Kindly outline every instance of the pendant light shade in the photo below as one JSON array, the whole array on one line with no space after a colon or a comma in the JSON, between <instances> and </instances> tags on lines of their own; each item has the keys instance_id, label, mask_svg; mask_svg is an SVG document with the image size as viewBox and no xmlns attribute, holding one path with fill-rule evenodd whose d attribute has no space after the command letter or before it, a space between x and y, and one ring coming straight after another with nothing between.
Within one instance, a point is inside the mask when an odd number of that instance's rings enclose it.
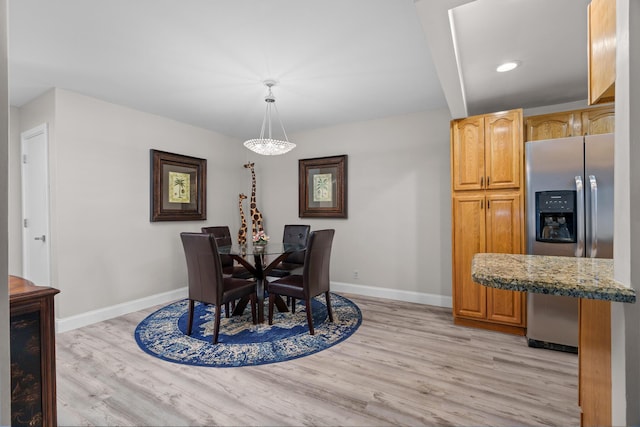
<instances>
[{"instance_id":1,"label":"pendant light shade","mask_svg":"<svg viewBox=\"0 0 640 427\"><path fill-rule=\"evenodd\" d=\"M275 103L275 99L271 89L275 84L275 80L268 80L264 82L268 89L268 93L264 100L267 104L259 138L247 140L243 143L245 147L252 151L262 155L280 155L288 152L295 148L296 144L289 142ZM272 110L274 111L283 133L284 140L274 139L272 136ZM267 134L265 138L265 129Z\"/></svg>"}]
</instances>

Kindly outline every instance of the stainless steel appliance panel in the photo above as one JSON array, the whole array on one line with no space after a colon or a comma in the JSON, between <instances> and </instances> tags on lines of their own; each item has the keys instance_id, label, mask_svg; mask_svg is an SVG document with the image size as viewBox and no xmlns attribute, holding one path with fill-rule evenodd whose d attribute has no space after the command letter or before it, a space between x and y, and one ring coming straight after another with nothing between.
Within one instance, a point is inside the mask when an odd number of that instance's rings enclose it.
<instances>
[{"instance_id":1,"label":"stainless steel appliance panel","mask_svg":"<svg viewBox=\"0 0 640 427\"><path fill-rule=\"evenodd\" d=\"M527 142L526 147L527 234L527 254L613 258L613 229L614 215L613 211L614 139L613 134ZM527 301L527 337L530 345L577 352L578 340L578 299L529 293ZM536 211L536 192L545 192L555 197L565 191L575 191L576 243L542 242L536 240L536 226L540 227L540 217L547 216L550 221L569 216L563 212L554 215L553 210Z\"/></svg>"},{"instance_id":2,"label":"stainless steel appliance panel","mask_svg":"<svg viewBox=\"0 0 640 427\"><path fill-rule=\"evenodd\" d=\"M543 254L565 256L575 256L578 243L556 243L538 242L535 237L536 231L535 193L540 191L557 190L576 190L576 176L582 177L584 169L584 137L570 137L550 140L532 141L526 143L525 153L526 163L525 171L526 175L527 213L527 254Z\"/></svg>"},{"instance_id":3,"label":"stainless steel appliance panel","mask_svg":"<svg viewBox=\"0 0 640 427\"><path fill-rule=\"evenodd\" d=\"M614 202L614 138L612 134L585 136L585 180L586 256L598 258L613 258L613 252L614 214L613 210Z\"/></svg>"},{"instance_id":4,"label":"stainless steel appliance panel","mask_svg":"<svg viewBox=\"0 0 640 427\"><path fill-rule=\"evenodd\" d=\"M527 298L527 331L526 335L530 346L535 347L543 347L571 352L575 352L578 346L579 333L578 328L578 317L579 313L578 298L551 295L528 293Z\"/></svg>"}]
</instances>

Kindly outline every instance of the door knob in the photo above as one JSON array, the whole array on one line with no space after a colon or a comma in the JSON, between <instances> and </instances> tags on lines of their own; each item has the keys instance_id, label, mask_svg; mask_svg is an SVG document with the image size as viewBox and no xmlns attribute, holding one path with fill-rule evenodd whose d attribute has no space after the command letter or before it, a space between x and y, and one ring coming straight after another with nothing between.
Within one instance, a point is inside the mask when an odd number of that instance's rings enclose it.
<instances>
[{"instance_id":1,"label":"door knob","mask_svg":"<svg viewBox=\"0 0 640 427\"><path fill-rule=\"evenodd\" d=\"M46 239L45 235L40 236L42 237L35 237L34 240L40 240L44 243Z\"/></svg>"}]
</instances>

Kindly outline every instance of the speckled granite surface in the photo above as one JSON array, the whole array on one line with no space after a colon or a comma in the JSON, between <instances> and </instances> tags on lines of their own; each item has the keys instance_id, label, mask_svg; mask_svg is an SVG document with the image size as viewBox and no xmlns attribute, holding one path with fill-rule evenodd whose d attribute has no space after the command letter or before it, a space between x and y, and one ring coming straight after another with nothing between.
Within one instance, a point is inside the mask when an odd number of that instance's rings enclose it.
<instances>
[{"instance_id":1,"label":"speckled granite surface","mask_svg":"<svg viewBox=\"0 0 640 427\"><path fill-rule=\"evenodd\" d=\"M486 286L502 289L592 299L631 303L635 303L636 299L635 290L626 287L613 279L613 260L609 259L567 257L552 256L479 253L474 256L472 264L472 278L477 282Z\"/></svg>"}]
</instances>

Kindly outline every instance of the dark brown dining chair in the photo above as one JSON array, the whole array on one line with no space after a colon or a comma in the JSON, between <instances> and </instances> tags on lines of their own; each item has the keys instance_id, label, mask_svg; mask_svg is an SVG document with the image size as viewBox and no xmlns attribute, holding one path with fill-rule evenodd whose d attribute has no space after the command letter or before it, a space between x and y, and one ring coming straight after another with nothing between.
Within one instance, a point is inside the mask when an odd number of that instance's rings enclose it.
<instances>
[{"instance_id":1,"label":"dark brown dining chair","mask_svg":"<svg viewBox=\"0 0 640 427\"><path fill-rule=\"evenodd\" d=\"M244 267L239 265L235 265L233 258L228 255L220 255L224 274L230 275L235 278L247 279L252 278L252 274ZM213 234L216 239L217 246L230 246L233 244L229 226L211 226L209 227L202 227L201 230L204 233Z\"/></svg>"},{"instance_id":2,"label":"dark brown dining chair","mask_svg":"<svg viewBox=\"0 0 640 427\"><path fill-rule=\"evenodd\" d=\"M310 233L307 249L305 254L303 270L301 275L293 274L274 281L268 284L269 299L268 320L270 326L273 321L273 308L276 295L282 295L305 301L308 327L311 335L315 335L314 329L311 302L311 298L324 293L326 298L326 302L329 321L333 323L333 316L330 298L330 262L332 243L335 231L332 229L314 231Z\"/></svg>"},{"instance_id":3,"label":"dark brown dining chair","mask_svg":"<svg viewBox=\"0 0 640 427\"><path fill-rule=\"evenodd\" d=\"M212 234L184 232L180 234L183 245L187 264L189 301L189 309L187 329L187 335L191 334L195 301L215 305L213 343L217 344L221 317L221 307L231 301L248 296L251 301L252 322L256 325L256 281L246 280L223 276L223 269L215 238Z\"/></svg>"},{"instance_id":4,"label":"dark brown dining chair","mask_svg":"<svg viewBox=\"0 0 640 427\"><path fill-rule=\"evenodd\" d=\"M305 251L297 251L289 254L287 257L271 270L268 276L277 277L285 277L297 270L301 270L304 264ZM285 225L283 231L283 243L307 245L310 231L310 225L295 225Z\"/></svg>"}]
</instances>

